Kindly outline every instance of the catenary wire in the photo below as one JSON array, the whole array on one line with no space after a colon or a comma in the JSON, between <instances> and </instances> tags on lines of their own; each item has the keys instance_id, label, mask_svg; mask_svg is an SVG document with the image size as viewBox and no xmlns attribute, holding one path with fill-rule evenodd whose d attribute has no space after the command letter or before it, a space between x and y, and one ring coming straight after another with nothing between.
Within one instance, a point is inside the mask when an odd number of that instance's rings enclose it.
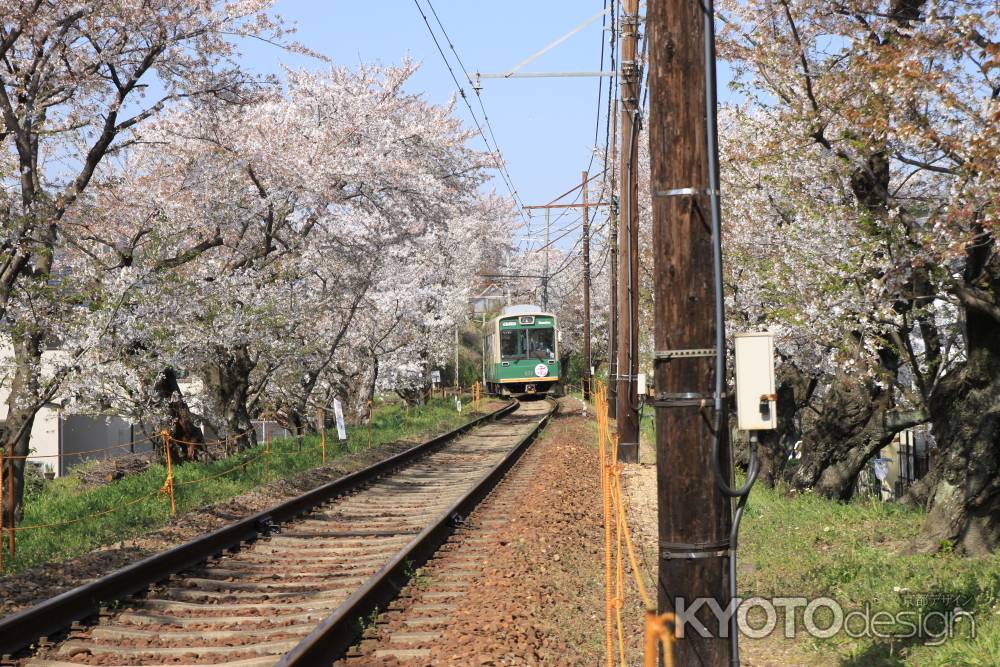
<instances>
[{"instance_id":1,"label":"catenary wire","mask_svg":"<svg viewBox=\"0 0 1000 667\"><path fill-rule=\"evenodd\" d=\"M530 226L530 219L525 213L524 204L514 186L498 144L494 143L492 147L484 129L467 98L465 91L455 74L454 70L443 49L423 9L418 0L413 1L424 22L440 55L446 66L459 94L469 111L474 123L488 150L494 153L495 160L502 179L510 194L519 207L519 212L523 220Z\"/></svg>"}]
</instances>

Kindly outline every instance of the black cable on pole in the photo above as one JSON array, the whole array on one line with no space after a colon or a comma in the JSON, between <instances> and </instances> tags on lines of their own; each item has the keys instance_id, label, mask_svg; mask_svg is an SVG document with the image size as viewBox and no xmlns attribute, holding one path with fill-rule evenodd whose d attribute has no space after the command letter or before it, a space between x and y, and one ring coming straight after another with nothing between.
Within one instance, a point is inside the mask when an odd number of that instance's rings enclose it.
<instances>
[{"instance_id":1,"label":"black cable on pole","mask_svg":"<svg viewBox=\"0 0 1000 667\"><path fill-rule=\"evenodd\" d=\"M749 494L759 474L759 463L756 438L752 436L746 483L740 488L731 488L729 479L723 474L719 458L719 449L726 425L726 406L723 396L726 385L726 344L721 237L720 172L718 147L717 80L715 42L715 15L714 0L704 0L704 4L700 3L704 19L703 27L706 119L705 123L713 258L713 276L715 323L715 392L714 400L715 420L712 447L712 459L717 486L725 496L739 498L734 514L730 535L729 558L729 584L731 602L737 599L736 560L738 532ZM730 617L731 667L739 667L739 633L736 610Z\"/></svg>"},{"instance_id":2,"label":"black cable on pole","mask_svg":"<svg viewBox=\"0 0 1000 667\"><path fill-rule=\"evenodd\" d=\"M612 122L612 114L614 110L612 103L618 77L615 54L617 46L616 39L616 0L611 0L610 23L610 34L609 38L610 50L610 69L613 73L611 79L608 90L607 106L605 128L605 138L603 160L606 172L608 168L608 157L610 146L610 130ZM614 176L614 167L612 164L611 171L611 181L613 184Z\"/></svg>"},{"instance_id":3,"label":"black cable on pole","mask_svg":"<svg viewBox=\"0 0 1000 667\"><path fill-rule=\"evenodd\" d=\"M601 107L603 87L603 77L598 76L597 112L595 124L594 143L594 148L596 149L599 136L601 113ZM607 13L605 13L602 19L601 47L598 71L603 71L605 47L603 37L604 28L607 24ZM593 164L594 155L592 150L591 159L587 171L589 172ZM608 0L604 0L603 8L606 12L608 7Z\"/></svg>"},{"instance_id":4,"label":"black cable on pole","mask_svg":"<svg viewBox=\"0 0 1000 667\"><path fill-rule=\"evenodd\" d=\"M637 80L636 106L631 111L631 120L629 134L629 145L626 162L626 180L631 182L631 176L637 169L638 156L635 149L637 144L636 132L641 131L642 108L638 103L643 93L643 80L641 63L645 57L645 51L649 40L641 32L637 37L642 37L642 50L637 53L636 65L639 69ZM627 192L621 191L620 196L625 214L626 230L625 237L628 243L626 257L630 257L637 249L632 247L632 239L633 211L635 211L636 224L638 224L638 213L635 209L637 202L633 201L633 194L631 186ZM634 361L638 354L636 323L629 316L628 327L628 345L629 375ZM632 264L630 260L627 264L626 281L626 305L631 313L632 304L637 302L637 297L632 288ZM635 16L635 28L638 32L638 11ZM638 410L638 406L629 405L631 409Z\"/></svg>"}]
</instances>

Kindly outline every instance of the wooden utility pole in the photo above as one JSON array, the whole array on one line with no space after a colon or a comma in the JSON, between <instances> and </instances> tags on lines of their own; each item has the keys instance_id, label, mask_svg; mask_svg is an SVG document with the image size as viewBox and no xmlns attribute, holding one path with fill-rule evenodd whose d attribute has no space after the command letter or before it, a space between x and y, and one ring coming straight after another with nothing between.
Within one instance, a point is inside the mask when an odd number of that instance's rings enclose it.
<instances>
[{"instance_id":1,"label":"wooden utility pole","mask_svg":"<svg viewBox=\"0 0 1000 667\"><path fill-rule=\"evenodd\" d=\"M688 610L701 598L713 598L723 610L730 604L728 565L731 518L730 502L718 489L711 456L712 429L721 401L715 394L713 362L716 343L709 167L711 158L708 146L706 84L703 4L686 0L650 0L646 16L649 45L651 191L653 195L653 255L655 259L655 386L659 543L658 607L661 612L678 611L681 599ZM730 667L732 656L730 641L719 634L726 629L704 604L697 615L711 636L704 639L689 623L682 637L673 642L673 664ZM730 475L727 427L724 418L719 429L723 473Z\"/></svg>"},{"instance_id":2,"label":"wooden utility pole","mask_svg":"<svg viewBox=\"0 0 1000 667\"><path fill-rule=\"evenodd\" d=\"M615 181L612 168L612 176L608 181L611 190L609 199L611 203L609 214L609 225L608 238L609 246L610 286L608 362L608 383L607 390L608 418L616 418L617 412L617 383L615 379L617 373L618 325L618 207L614 199ZM612 128L610 165L616 164L617 146L617 128L618 106L617 100L612 113Z\"/></svg>"},{"instance_id":3,"label":"wooden utility pole","mask_svg":"<svg viewBox=\"0 0 1000 667\"><path fill-rule=\"evenodd\" d=\"M582 203L582 243L583 277L583 353L584 360L583 381L583 396L585 401L589 401L591 397L591 317L590 306L591 284L590 249L590 230L588 192L588 171L581 171Z\"/></svg>"},{"instance_id":4,"label":"wooden utility pole","mask_svg":"<svg viewBox=\"0 0 1000 667\"><path fill-rule=\"evenodd\" d=\"M623 462L639 462L639 437L637 384L638 366L638 205L638 138L640 127L637 121L639 84L637 56L638 20L638 0L623 0L623 13L620 26L621 80L620 96L621 100L621 215L618 247L623 256L619 264L618 297L620 315L618 325L617 403L618 459Z\"/></svg>"}]
</instances>

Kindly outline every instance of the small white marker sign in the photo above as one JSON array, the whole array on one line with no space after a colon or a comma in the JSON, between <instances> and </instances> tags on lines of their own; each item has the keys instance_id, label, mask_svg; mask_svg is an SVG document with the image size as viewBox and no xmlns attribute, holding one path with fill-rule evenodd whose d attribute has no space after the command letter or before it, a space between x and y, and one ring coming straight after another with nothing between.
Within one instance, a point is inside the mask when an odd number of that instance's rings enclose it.
<instances>
[{"instance_id":1,"label":"small white marker sign","mask_svg":"<svg viewBox=\"0 0 1000 667\"><path fill-rule=\"evenodd\" d=\"M338 437L342 441L347 441L347 434L344 419L341 401L334 398L334 407Z\"/></svg>"}]
</instances>

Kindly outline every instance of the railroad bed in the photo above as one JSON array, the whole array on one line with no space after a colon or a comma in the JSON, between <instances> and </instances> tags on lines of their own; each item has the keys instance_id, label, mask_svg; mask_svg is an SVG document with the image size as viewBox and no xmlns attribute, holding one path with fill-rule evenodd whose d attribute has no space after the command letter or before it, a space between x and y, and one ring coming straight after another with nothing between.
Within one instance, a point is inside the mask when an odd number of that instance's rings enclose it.
<instances>
[{"instance_id":1,"label":"railroad bed","mask_svg":"<svg viewBox=\"0 0 1000 667\"><path fill-rule=\"evenodd\" d=\"M329 664L362 629L361 618L396 595L417 564L426 560L461 520L458 510L468 513L509 468L554 408L551 401L521 402L517 410L455 437L435 450L321 505L239 548L172 575L150 586L144 594L121 601L113 610L103 608L97 625L76 625L60 642L49 644L19 664L40 667L66 667L70 665L160 665L229 664L249 667L278 664Z\"/></svg>"},{"instance_id":2,"label":"railroad bed","mask_svg":"<svg viewBox=\"0 0 1000 667\"><path fill-rule=\"evenodd\" d=\"M378 619L376 623L366 628L363 640L350 649L346 658L335 663L335 667L355 667L413 661L421 665L429 664L433 657L430 647L440 643L446 628L456 620L455 615L466 604L465 597L475 582L485 576L485 565L497 550L504 549L517 530L510 517L518 503L523 503L540 463L541 451L533 450L526 453L505 478L449 538Z\"/></svg>"}]
</instances>

